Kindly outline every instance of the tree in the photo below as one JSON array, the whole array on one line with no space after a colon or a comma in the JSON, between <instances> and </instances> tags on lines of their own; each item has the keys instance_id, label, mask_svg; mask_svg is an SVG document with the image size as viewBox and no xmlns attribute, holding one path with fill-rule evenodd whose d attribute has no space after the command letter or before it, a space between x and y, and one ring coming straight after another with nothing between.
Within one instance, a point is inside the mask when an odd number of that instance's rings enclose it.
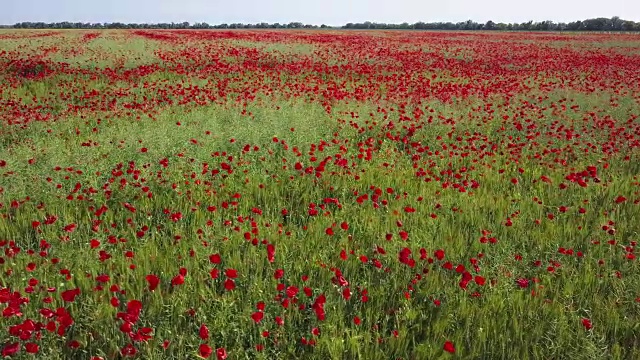
<instances>
[{"instance_id":1,"label":"tree","mask_svg":"<svg viewBox=\"0 0 640 360\"><path fill-rule=\"evenodd\" d=\"M588 19L584 21L583 22L584 29L587 31L608 31L612 30L610 25L611 21L609 19L603 18L597 18L595 19Z\"/></svg>"},{"instance_id":2,"label":"tree","mask_svg":"<svg viewBox=\"0 0 640 360\"><path fill-rule=\"evenodd\" d=\"M495 30L496 28L495 23L493 21L489 20L484 26L484 30Z\"/></svg>"},{"instance_id":3,"label":"tree","mask_svg":"<svg viewBox=\"0 0 640 360\"><path fill-rule=\"evenodd\" d=\"M612 30L615 31L622 31L623 29L623 27L624 21L619 18L618 16L613 16L615 17L611 18L611 22Z\"/></svg>"}]
</instances>

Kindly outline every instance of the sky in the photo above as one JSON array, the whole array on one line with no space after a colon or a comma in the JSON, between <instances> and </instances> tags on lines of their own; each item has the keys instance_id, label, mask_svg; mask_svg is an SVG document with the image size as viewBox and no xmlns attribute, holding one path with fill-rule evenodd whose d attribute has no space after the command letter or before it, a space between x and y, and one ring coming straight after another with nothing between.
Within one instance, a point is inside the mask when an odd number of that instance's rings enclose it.
<instances>
[{"instance_id":1,"label":"sky","mask_svg":"<svg viewBox=\"0 0 640 360\"><path fill-rule=\"evenodd\" d=\"M246 23L269 22L289 23L293 21L311 24L343 25L349 22L414 23L419 21L430 22L457 22L471 20L483 23L489 20L506 23L550 20L558 22L567 22L591 18L617 16L626 20L640 21L640 0L436 0L233 0L229 1L215 0L0 0L0 24L12 24L23 21L46 22L68 21L75 22L122 22L127 23L194 22L206 22L212 25L223 23Z\"/></svg>"}]
</instances>

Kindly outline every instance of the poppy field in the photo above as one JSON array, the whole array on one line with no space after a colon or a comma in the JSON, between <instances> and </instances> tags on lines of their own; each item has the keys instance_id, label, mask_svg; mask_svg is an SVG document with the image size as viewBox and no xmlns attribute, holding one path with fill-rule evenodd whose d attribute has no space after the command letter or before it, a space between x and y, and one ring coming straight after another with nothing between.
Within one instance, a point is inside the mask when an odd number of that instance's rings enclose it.
<instances>
[{"instance_id":1,"label":"poppy field","mask_svg":"<svg viewBox=\"0 0 640 360\"><path fill-rule=\"evenodd\" d=\"M92 31L0 30L0 356L21 359L561 359L640 359L640 38L636 35L481 32L118 30Z\"/></svg>"}]
</instances>

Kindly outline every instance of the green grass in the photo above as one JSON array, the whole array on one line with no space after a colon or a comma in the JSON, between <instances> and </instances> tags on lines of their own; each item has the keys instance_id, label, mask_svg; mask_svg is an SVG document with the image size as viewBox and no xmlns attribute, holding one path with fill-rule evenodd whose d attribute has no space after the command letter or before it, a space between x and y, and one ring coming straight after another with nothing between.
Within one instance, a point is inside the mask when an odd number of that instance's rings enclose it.
<instances>
[{"instance_id":1,"label":"green grass","mask_svg":"<svg viewBox=\"0 0 640 360\"><path fill-rule=\"evenodd\" d=\"M51 105L53 120L5 127L0 131L0 249L0 286L30 300L20 305L21 315L5 317L0 334L0 347L14 342L39 344L38 358L61 359L121 358L120 350L132 341L117 317L129 301L140 300L143 308L132 329L152 328L152 337L146 342L134 342L139 359L197 359L200 343L225 349L231 359L437 359L632 359L640 356L640 262L625 257L639 240L638 175L637 149L610 130L637 123L637 100L611 91L588 93L575 89L542 90L540 83L552 80L531 78L534 90L512 96L454 96L451 102L430 98L417 105L395 96L392 82L380 84L387 101L330 98L331 112L312 89L297 97L281 95L305 84L308 73L283 69L246 72L244 78L214 74L208 79L167 70L140 78L111 80L101 70L118 62L124 70L159 61L154 51L170 49L169 45L119 32L104 32L75 59L50 58L54 61L64 61L79 72L28 81L3 94L3 99L23 99L24 106ZM218 95L218 81L229 80L226 97L206 104L173 102L150 110L122 108L167 91L176 100L182 96L174 87L207 89ZM300 45L229 41L222 48L254 46L267 55L309 57L315 51L331 59L368 66L375 57L341 60L322 45ZM48 325L43 309L65 308L74 320L63 335L42 329L40 339L19 340L8 328L30 319ZM59 94L80 93L94 88L120 100L113 110L66 111L68 104L80 103L80 97L62 98ZM350 92L372 80L364 73L332 74L319 92L336 87ZM583 188L564 178L585 168L597 165L600 181ZM464 86L493 80L454 76L443 71L432 84ZM452 54L441 46L415 43L447 57L463 56L471 65L480 58L469 47ZM465 291L459 285L458 265L486 281L483 286L471 281ZM320 321L309 307L323 293L327 318ZM225 290L226 268L238 270L234 291ZM270 95L245 96L255 83L273 89ZM265 302L264 319L257 325L251 318L259 302ZM402 249L410 248L415 268L398 261ZM150 292L145 277L151 273L161 278L158 288ZM63 290L81 289L73 302L62 301ZM288 286L299 291L285 308L282 303ZM566 139L558 125L562 124L583 137ZM335 285L335 268L340 269L349 285ZM182 268L187 270L183 285L171 285ZM210 329L209 340L197 337L203 323ZM380 57L379 63L397 69L393 58ZM455 355L443 351L445 340L455 344ZM267 258L267 243L276 247L273 263ZM100 290L96 278L103 273L110 277ZM395 41L365 34L363 41ZM609 235L601 227L611 221L616 231ZM617 146L618 153L605 154L602 146ZM50 214L58 218L52 225L43 224ZM221 264L211 263L212 254L220 254ZM516 284L520 278L530 281L525 289ZM581 320L590 319L594 328L586 329ZM285 270L282 279L273 278L277 269ZM414 132L410 140L402 141L411 126ZM559 248L573 250L573 255L559 254ZM76 350L68 345L73 339L81 344ZM219 270L219 278L211 279L211 269ZM22 349L16 358L32 358ZM418 109L425 113L418 119L411 114ZM442 260L435 256L439 248L446 254ZM28 292L30 278L39 282ZM466 182L464 193L453 187ZM103 62L91 63L98 52ZM513 118L526 126L517 130ZM584 153L588 143L598 145ZM345 287L353 294L345 300ZM616 204L618 195L628 199ZM630 126L620 134L632 134Z\"/></svg>"}]
</instances>

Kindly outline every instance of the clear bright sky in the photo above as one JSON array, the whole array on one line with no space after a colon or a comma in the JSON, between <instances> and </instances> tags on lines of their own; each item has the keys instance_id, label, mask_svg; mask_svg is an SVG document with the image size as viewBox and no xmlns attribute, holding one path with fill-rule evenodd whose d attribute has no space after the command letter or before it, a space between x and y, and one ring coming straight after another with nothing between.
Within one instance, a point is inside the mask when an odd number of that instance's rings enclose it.
<instances>
[{"instance_id":1,"label":"clear bright sky","mask_svg":"<svg viewBox=\"0 0 640 360\"><path fill-rule=\"evenodd\" d=\"M309 24L343 25L349 22L362 22L366 21L392 23L439 22L458 22L470 19L481 23L491 20L495 22L518 22L552 20L558 22L566 22L590 18L618 16L626 20L640 21L640 0L232 0L228 1L214 0L0 0L0 24L11 24L24 21L45 22L69 21L74 22L113 22L136 23L181 22L206 22L210 24L273 22L286 23L297 21Z\"/></svg>"}]
</instances>

